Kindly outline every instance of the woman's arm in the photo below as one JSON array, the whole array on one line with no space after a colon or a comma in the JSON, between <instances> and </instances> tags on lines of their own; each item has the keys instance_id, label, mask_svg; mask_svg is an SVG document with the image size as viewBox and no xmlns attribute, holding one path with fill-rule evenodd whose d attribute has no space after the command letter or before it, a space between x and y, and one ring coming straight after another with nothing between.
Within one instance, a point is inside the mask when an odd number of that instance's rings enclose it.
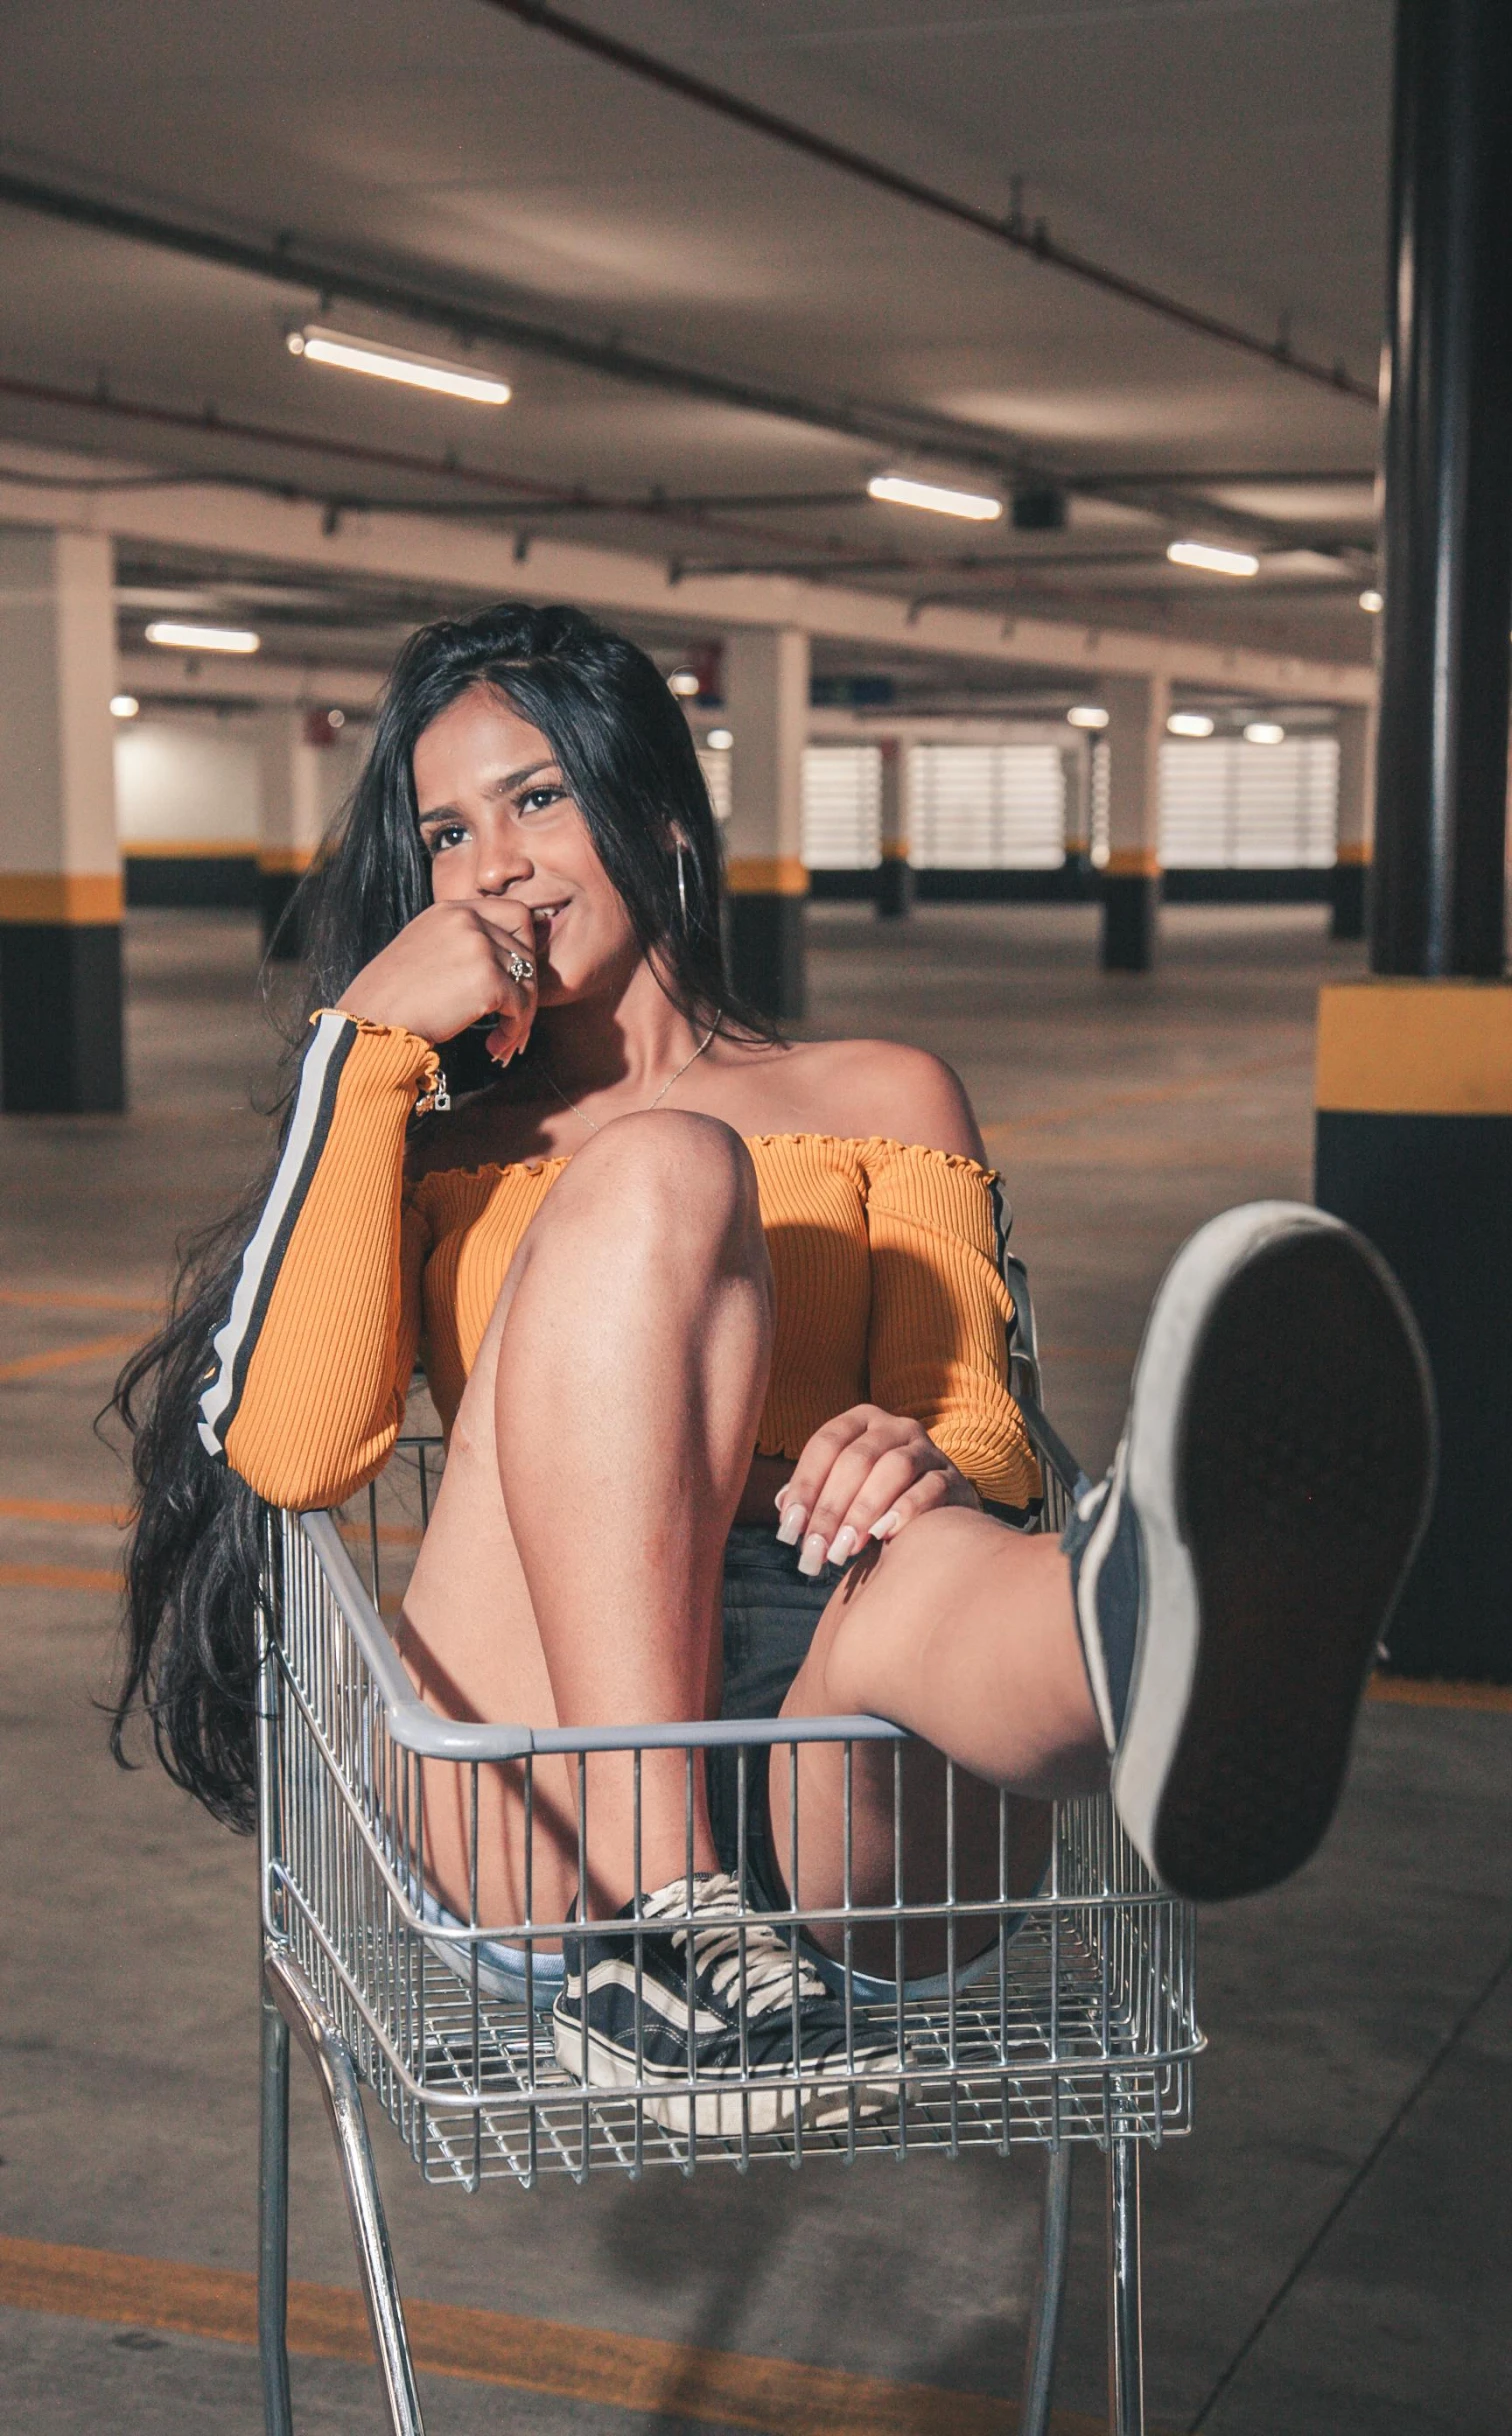
<instances>
[{"instance_id":1,"label":"woman's arm","mask_svg":"<svg viewBox=\"0 0 1512 2436\"><path fill-rule=\"evenodd\" d=\"M380 1469L398 1433L419 1338L424 1226L403 1201L404 1138L418 1097L434 1083L438 1060L429 1040L328 1010L316 1019L275 1181L244 1256L227 1318L212 1342L217 1362L201 1398L199 1435L210 1454L223 1458L270 1502L302 1509L339 1503Z\"/></svg>"},{"instance_id":2,"label":"woman's arm","mask_svg":"<svg viewBox=\"0 0 1512 2436\"><path fill-rule=\"evenodd\" d=\"M431 905L414 918L357 975L337 1007L317 1016L274 1185L243 1259L228 1317L213 1341L217 1361L201 1401L200 1438L271 1502L303 1509L341 1502L380 1470L398 1433L420 1334L420 1279L427 1245L422 1221L402 1196L406 1132L419 1095L436 1084L436 1048L483 1015L495 1017L489 1050L507 1059L527 1038L537 1003L529 917L516 907L480 900Z\"/></svg>"},{"instance_id":3,"label":"woman's arm","mask_svg":"<svg viewBox=\"0 0 1512 2436\"><path fill-rule=\"evenodd\" d=\"M890 1537L918 1514L943 1503L1025 1506L1041 1492L1037 1466L1007 1384L1007 1332L1014 1306L1000 1273L995 1185L966 1093L952 1071L927 1053L868 1042L845 1044L847 1103L880 1137L866 1144L872 1296L868 1351L872 1401L835 1417L810 1441L782 1498L784 1539L804 1542L806 1571L826 1548L841 1562L872 1534Z\"/></svg>"}]
</instances>

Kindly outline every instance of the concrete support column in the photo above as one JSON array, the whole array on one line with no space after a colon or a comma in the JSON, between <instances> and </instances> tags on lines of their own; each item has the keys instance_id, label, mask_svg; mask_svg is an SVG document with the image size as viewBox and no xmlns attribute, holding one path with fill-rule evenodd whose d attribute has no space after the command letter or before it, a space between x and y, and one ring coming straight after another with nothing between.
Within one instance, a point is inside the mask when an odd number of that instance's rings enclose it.
<instances>
[{"instance_id":1,"label":"concrete support column","mask_svg":"<svg viewBox=\"0 0 1512 2436\"><path fill-rule=\"evenodd\" d=\"M285 919L300 882L311 864L325 828L329 810L326 768L336 737L325 713L271 706L260 713L257 726L261 804L258 863L260 904L265 951L279 961L296 961L303 953L304 943L298 919Z\"/></svg>"},{"instance_id":2,"label":"concrete support column","mask_svg":"<svg viewBox=\"0 0 1512 2436\"><path fill-rule=\"evenodd\" d=\"M1376 716L1373 705L1341 707L1337 715L1338 754L1337 838L1332 901L1332 936L1341 939L1362 939L1365 935L1366 897L1371 860Z\"/></svg>"},{"instance_id":3,"label":"concrete support column","mask_svg":"<svg viewBox=\"0 0 1512 2436\"><path fill-rule=\"evenodd\" d=\"M727 714L733 733L731 811L726 833L731 972L738 993L767 1014L780 1019L801 1016L805 1001L803 924L808 875L801 856L802 767L809 712L809 639L800 629L738 630L727 638L724 661Z\"/></svg>"},{"instance_id":4,"label":"concrete support column","mask_svg":"<svg viewBox=\"0 0 1512 2436\"><path fill-rule=\"evenodd\" d=\"M1105 735L1109 756L1109 858L1103 877L1102 965L1107 970L1146 971L1154 963L1161 878L1159 854L1160 758L1169 708L1169 681L1163 676L1126 676L1101 679L1098 694L1110 713Z\"/></svg>"},{"instance_id":5,"label":"concrete support column","mask_svg":"<svg viewBox=\"0 0 1512 2436\"><path fill-rule=\"evenodd\" d=\"M116 669L112 544L106 536L57 531L0 529L0 1106L10 1112L69 1113L119 1112L125 1105L121 936L122 880L115 817L113 725L109 709Z\"/></svg>"},{"instance_id":6,"label":"concrete support column","mask_svg":"<svg viewBox=\"0 0 1512 2436\"><path fill-rule=\"evenodd\" d=\"M907 918L912 909L914 898L913 874L909 860L909 747L906 740L895 737L880 738L880 861L878 866L876 912L881 919Z\"/></svg>"},{"instance_id":7,"label":"concrete support column","mask_svg":"<svg viewBox=\"0 0 1512 2436\"><path fill-rule=\"evenodd\" d=\"M1064 846L1068 890L1079 897L1087 892L1092 867L1090 860L1092 837L1092 763L1090 742L1083 736L1061 748L1060 756L1063 776Z\"/></svg>"}]
</instances>

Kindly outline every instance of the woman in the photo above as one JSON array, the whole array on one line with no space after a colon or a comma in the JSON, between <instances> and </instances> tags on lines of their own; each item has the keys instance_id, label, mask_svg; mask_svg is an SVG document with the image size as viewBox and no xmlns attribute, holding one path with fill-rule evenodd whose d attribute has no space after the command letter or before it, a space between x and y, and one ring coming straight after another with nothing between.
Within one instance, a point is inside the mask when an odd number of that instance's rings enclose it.
<instances>
[{"instance_id":1,"label":"woman","mask_svg":"<svg viewBox=\"0 0 1512 2436\"><path fill-rule=\"evenodd\" d=\"M1431 1436L1421 1357L1392 1281L1346 1229L1289 1204L1228 1213L1181 1254L1152 1315L1120 1460L1057 1544L1003 1527L1039 1494L1034 1459L1003 1379L1008 1299L997 1274L994 1185L965 1093L938 1060L885 1042L788 1043L732 1000L720 964L716 835L686 725L650 661L576 612L507 606L417 634L396 666L364 777L321 880L312 950L317 1012L271 1188L205 1259L181 1315L126 1376L122 1409L156 1381L136 1452L142 1500L131 1565L132 1653L118 1721L143 1697L174 1774L238 1824L251 1809L250 1615L258 1504L337 1504L378 1471L395 1439L417 1349L449 1433L446 1473L404 1604L399 1646L425 1699L451 1716L600 1726L732 1714L880 1713L909 1728L909 1897L935 1896L942 1752L971 1773L956 1814L965 1895L996 1886L998 1786L1018 1795L1017 1883L1031 1886L1043 1855L1043 1800L1107 1781L1139 1846L1177 1891L1222 1895L1273 1881L1312 1850L1334 1807L1363 1676L1422 1518ZM584 1884L569 1762L535 1763L534 1918L584 1919L564 1953L556 2042L568 2069L606 2084L632 2076L742 2069L738 1985L757 2079L844 2070L845 2015L814 1967L774 1931L730 1938L733 1786L697 1776L690 1823L681 1754L645 1754L637 1835L630 1759L594 1758ZM840 1755L801 1745L802 1874L795 1885L785 1747L746 1797L748 1880L769 1907L841 1898ZM482 1793L478 1916L520 1918L524 1838L518 1777L499 1768ZM892 1771L857 1749L854 1899L892 1899ZM465 1819L431 1790L426 1864L439 1919L467 1888ZM684 1924L642 1939L646 2015L626 2002L623 1941L590 1928L616 1916ZM437 1053L483 1025L495 1079L453 1100Z\"/></svg>"}]
</instances>

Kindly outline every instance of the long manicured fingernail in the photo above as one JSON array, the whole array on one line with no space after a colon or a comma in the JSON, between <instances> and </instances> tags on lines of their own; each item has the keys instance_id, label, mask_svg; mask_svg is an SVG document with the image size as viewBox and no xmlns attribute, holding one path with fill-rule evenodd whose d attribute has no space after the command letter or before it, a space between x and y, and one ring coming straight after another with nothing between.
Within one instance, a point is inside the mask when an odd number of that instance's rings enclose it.
<instances>
[{"instance_id":1,"label":"long manicured fingernail","mask_svg":"<svg viewBox=\"0 0 1512 2436\"><path fill-rule=\"evenodd\" d=\"M841 1566L852 1557L860 1545L859 1537L853 1527L847 1524L840 1529L828 1550L827 1561L832 1565Z\"/></svg>"},{"instance_id":2,"label":"long manicured fingernail","mask_svg":"<svg viewBox=\"0 0 1512 2436\"><path fill-rule=\"evenodd\" d=\"M869 1536L878 1541L884 1541L893 1536L900 1526L900 1516L895 1508L881 1517L871 1526Z\"/></svg>"},{"instance_id":3,"label":"long manicured fingernail","mask_svg":"<svg viewBox=\"0 0 1512 2436\"><path fill-rule=\"evenodd\" d=\"M797 1569L802 1576L815 1577L822 1571L826 1560L826 1541L823 1534L810 1533L804 1542Z\"/></svg>"},{"instance_id":4,"label":"long manicured fingernail","mask_svg":"<svg viewBox=\"0 0 1512 2436\"><path fill-rule=\"evenodd\" d=\"M790 1546L796 1545L801 1538L807 1517L807 1510L800 1505L790 1503L784 1510L776 1535L779 1543Z\"/></svg>"}]
</instances>

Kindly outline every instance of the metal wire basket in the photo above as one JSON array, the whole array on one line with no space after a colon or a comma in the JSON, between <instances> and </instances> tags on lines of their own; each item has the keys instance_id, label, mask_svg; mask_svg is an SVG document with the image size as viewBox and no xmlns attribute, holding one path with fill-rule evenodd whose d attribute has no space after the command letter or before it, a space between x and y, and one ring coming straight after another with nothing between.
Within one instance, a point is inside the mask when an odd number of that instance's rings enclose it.
<instances>
[{"instance_id":1,"label":"metal wire basket","mask_svg":"<svg viewBox=\"0 0 1512 2436\"><path fill-rule=\"evenodd\" d=\"M1044 1879L1029 1892L1011 1891L1009 1798L999 1795L996 1885L967 1887L957 1859L957 1775L946 1767L940 1876L927 1901L904 1894L904 1734L874 1718L775 1719L553 1731L451 1722L423 1704L405 1674L381 1611L394 1604L391 1556L416 1543L428 1517L440 1442L405 1439L359 1521L290 1513L271 1519L261 1630L261 1862L265 1988L263 2358L269 2429L291 2428L282 2326L288 2027L318 2063L339 2142L394 2428L421 2428L356 2083L365 2082L427 2179L477 2188L483 2180L698 2167L1037 2146L1050 2156L1044 2257L1022 2428L1043 2429L1065 2257L1071 2151L1083 2144L1108 2153L1113 2237L1113 2427L1140 2427L1137 2152L1189 2128L1195 2026L1192 1916L1155 1886L1103 1798L1056 1806ZM592 1760L616 1752L633 1768L637 1849L644 1754L681 1751L691 1880L694 1773L717 1745L733 1749L741 1785L774 1744L791 1747L789 1849L802 1837L798 1743L837 1746L844 1772L842 1899L825 1907L759 1908L749 1881L743 1826L726 1918L743 1978L748 1939L778 1930L791 1955L795 2009L801 1965L817 1967L844 2010L845 2048L817 2086L805 2072L724 2071L717 2084L637 2073L616 2089L591 2088L548 2012L570 1921L537 1914L532 1898L536 1770L560 1753L573 1760L581 1882L586 1883ZM479 1787L490 1771L511 1777L526 1820L521 1917L489 1920L479 1911ZM892 1900L856 1901L851 1851L852 1779L862 1746L882 1746L892 1765ZM1013 1382L1042 1460L1046 1527L1059 1523L1076 1467L1041 1412L1027 1280L1010 1264L1020 1314ZM447 1913L426 1880L426 1815L441 1769L464 1805L470 1861L467 1915ZM910 1981L907 1949L926 1930L943 1949L944 1969ZM603 1932L622 1939L640 2013L643 1931L633 1919ZM692 1912L659 1919L692 1953ZM888 1978L875 1971L878 1943L895 1958Z\"/></svg>"}]
</instances>

